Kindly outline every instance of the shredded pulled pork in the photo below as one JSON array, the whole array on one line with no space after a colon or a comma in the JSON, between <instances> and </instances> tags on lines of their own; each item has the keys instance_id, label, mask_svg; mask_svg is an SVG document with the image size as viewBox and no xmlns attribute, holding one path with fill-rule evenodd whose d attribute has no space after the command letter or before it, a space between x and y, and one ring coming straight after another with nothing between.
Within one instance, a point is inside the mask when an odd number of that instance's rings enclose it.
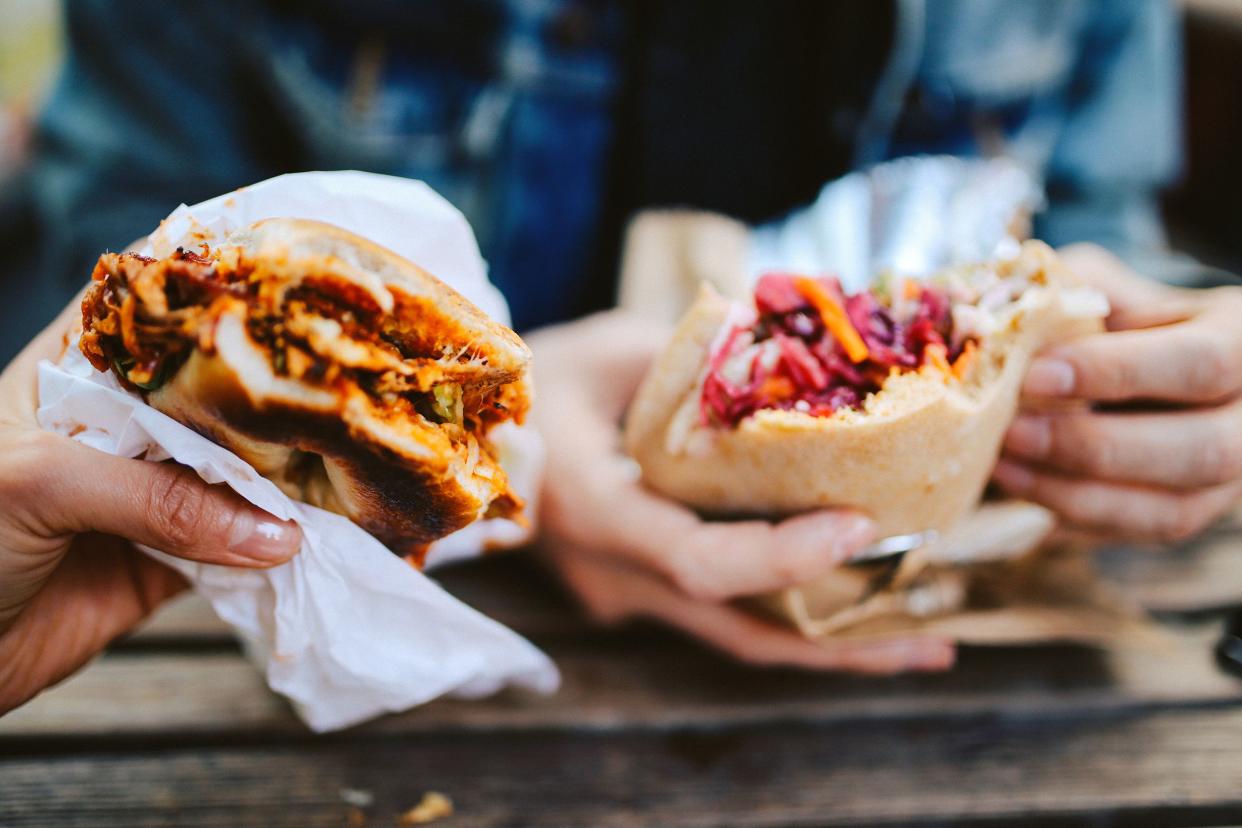
<instances>
[{"instance_id":1,"label":"shredded pulled pork","mask_svg":"<svg viewBox=\"0 0 1242 828\"><path fill-rule=\"evenodd\" d=\"M82 302L84 329L79 348L97 370L106 371L110 366L126 387L153 391L173 375L201 337L210 335L201 323L223 297L244 295L245 285L228 279L207 257L179 249L174 256L160 261L136 254L104 254L91 274L93 282Z\"/></svg>"},{"instance_id":2,"label":"shredded pulled pork","mask_svg":"<svg viewBox=\"0 0 1242 828\"><path fill-rule=\"evenodd\" d=\"M700 424L729 428L762 409L794 410L814 416L828 416L841 409L860 408L867 395L878 391L889 376L930 366L950 377L961 377L974 357L978 336L955 337L954 323L956 308L949 297L954 288L903 281L896 297L888 284L847 297L834 277L811 278L777 272L760 277L754 292L756 322L732 327L710 359L700 399Z\"/></svg>"},{"instance_id":3,"label":"shredded pulled pork","mask_svg":"<svg viewBox=\"0 0 1242 828\"><path fill-rule=\"evenodd\" d=\"M483 436L495 422L522 418L526 398L510 385L489 385L474 381L470 354L446 344L444 348L453 354L416 352L417 344L365 295L329 280L307 280L291 285L266 276L236 257L226 258L204 247L201 254L179 249L168 258L158 260L130 253L101 255L82 305L84 329L79 346L95 368L102 371L112 368L126 388L155 391L172 377L196 347L210 353L216 320L227 309L244 305L249 336L267 349L274 373L321 385L351 381L373 398L381 409L400 416L418 416L445 427L456 443Z\"/></svg>"}]
</instances>

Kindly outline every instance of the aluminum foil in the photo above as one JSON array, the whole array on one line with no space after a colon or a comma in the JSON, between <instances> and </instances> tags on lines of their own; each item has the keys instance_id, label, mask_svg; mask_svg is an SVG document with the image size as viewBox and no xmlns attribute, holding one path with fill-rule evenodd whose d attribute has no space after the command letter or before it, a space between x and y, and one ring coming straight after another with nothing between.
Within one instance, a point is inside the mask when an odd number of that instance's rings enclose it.
<instances>
[{"instance_id":1,"label":"aluminum foil","mask_svg":"<svg viewBox=\"0 0 1242 828\"><path fill-rule=\"evenodd\" d=\"M812 205L754 230L748 267L751 277L773 270L836 274L848 292L861 290L880 272L891 271L912 278L922 278L947 265L1002 256L1016 251L1028 219L1043 203L1042 188L1026 170L1010 159L970 160L943 155L899 158L827 183Z\"/></svg>"}]
</instances>

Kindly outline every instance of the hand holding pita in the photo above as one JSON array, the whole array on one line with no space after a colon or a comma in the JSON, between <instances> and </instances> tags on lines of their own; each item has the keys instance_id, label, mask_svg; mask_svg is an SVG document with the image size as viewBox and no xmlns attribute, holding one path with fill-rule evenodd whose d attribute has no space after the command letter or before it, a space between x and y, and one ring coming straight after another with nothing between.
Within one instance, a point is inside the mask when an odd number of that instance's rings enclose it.
<instances>
[{"instance_id":1,"label":"hand holding pita","mask_svg":"<svg viewBox=\"0 0 1242 828\"><path fill-rule=\"evenodd\" d=\"M693 512L642 487L632 462L620 453L619 423L648 367L671 331L619 311L548 329L527 338L533 350L536 392L533 419L548 444L548 463L541 505L541 551L592 617L606 624L633 617L652 618L676 627L747 663L876 673L945 669L953 663L953 645L939 638L914 636L863 642L815 643L731 605L731 599L777 590L817 578L841 565L874 539L872 523L854 512L824 510L773 523L757 520L733 522L703 520Z\"/></svg>"},{"instance_id":2,"label":"hand holding pita","mask_svg":"<svg viewBox=\"0 0 1242 828\"><path fill-rule=\"evenodd\" d=\"M1032 365L1023 390L1029 401L1037 401L1038 412L1021 416L1007 433L1004 456L994 478L1008 493L1044 504L1057 512L1066 525L1096 534L1145 541L1179 541L1194 535L1233 507L1242 495L1242 303L1242 288L1228 287L1205 290L1176 289L1144 279L1099 247L1079 244L1062 251L1063 262L1083 280L1108 295L1112 309L1105 332L1050 349ZM1044 405L1049 399L1085 403L1060 407Z\"/></svg>"}]
</instances>

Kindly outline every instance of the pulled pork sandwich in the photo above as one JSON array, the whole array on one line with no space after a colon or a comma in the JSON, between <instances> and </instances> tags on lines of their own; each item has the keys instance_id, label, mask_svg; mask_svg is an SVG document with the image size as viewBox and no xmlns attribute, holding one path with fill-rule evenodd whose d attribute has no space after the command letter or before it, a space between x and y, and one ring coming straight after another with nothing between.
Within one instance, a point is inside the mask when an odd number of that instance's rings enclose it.
<instances>
[{"instance_id":1,"label":"pulled pork sandwich","mask_svg":"<svg viewBox=\"0 0 1242 828\"><path fill-rule=\"evenodd\" d=\"M1074 286L1048 246L1028 241L1014 259L954 268L923 282L888 278L861 294L845 295L836 279L771 273L755 285L752 307L731 302L705 287L645 379L627 417L626 444L649 486L708 514L778 516L829 506L854 507L872 515L881 535L947 529L977 503L996 459L1004 431L1016 411L1021 381L1034 352L1049 342L1100 329L1108 304L1099 293Z\"/></svg>"},{"instance_id":2,"label":"pulled pork sandwich","mask_svg":"<svg viewBox=\"0 0 1242 828\"><path fill-rule=\"evenodd\" d=\"M83 325L80 348L98 371L112 370L125 387L142 393L149 404L238 454L293 498L348 516L400 554L419 554L430 542L483 517L520 518L522 503L512 491L487 435L499 423L522 420L529 406L528 349L514 332L494 321L443 282L396 254L333 225L298 219L269 219L235 233L214 249L182 250L158 260L131 253L101 255L82 305Z\"/></svg>"}]
</instances>

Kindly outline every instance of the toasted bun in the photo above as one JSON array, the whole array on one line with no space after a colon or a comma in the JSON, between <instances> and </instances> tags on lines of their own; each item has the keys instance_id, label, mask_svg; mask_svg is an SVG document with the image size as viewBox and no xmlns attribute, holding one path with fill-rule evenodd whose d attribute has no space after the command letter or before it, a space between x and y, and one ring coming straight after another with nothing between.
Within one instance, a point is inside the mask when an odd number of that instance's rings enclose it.
<instances>
[{"instance_id":1,"label":"toasted bun","mask_svg":"<svg viewBox=\"0 0 1242 828\"><path fill-rule=\"evenodd\" d=\"M166 384L147 395L151 405L237 453L292 497L348 516L398 552L412 552L488 514L514 514L520 506L508 491L506 476L484 441L455 445L439 426L416 417L396 415L350 382L316 383L276 374L266 348L248 335L246 303L236 299L216 320L211 349L198 348ZM455 291L414 264L369 241L331 225L293 218L262 221L231 237L220 247L221 258L240 257L255 265L255 277L287 285L313 282L361 307L379 311L418 352L445 357L442 370L467 391L510 385L519 417L528 403L528 348L510 329L498 324ZM352 344L342 337L322 344L325 354L342 355Z\"/></svg>"},{"instance_id":2,"label":"toasted bun","mask_svg":"<svg viewBox=\"0 0 1242 828\"><path fill-rule=\"evenodd\" d=\"M760 411L730 431L697 427L698 398L708 353L728 314L731 304L708 289L701 293L643 383L628 416L624 445L641 466L644 480L652 488L708 514L782 516L824 507L850 507L867 513L877 522L880 535L948 528L977 503L995 462L1003 435L1016 410L1021 382L1034 352L1050 341L1100 328L1099 317L1070 316L1062 309L1061 287L1066 281L1050 248L1036 243L1023 247L1022 266L1043 269L1049 284L1033 292L1007 330L989 335L970 374L963 383L948 383L930 373L908 373L893 377L857 411L841 411L828 418L787 411Z\"/></svg>"},{"instance_id":3,"label":"toasted bun","mask_svg":"<svg viewBox=\"0 0 1242 828\"><path fill-rule=\"evenodd\" d=\"M492 320L476 306L438 278L386 248L332 224L304 219L277 218L261 221L231 235L224 246L239 255L262 263L266 269L292 285L307 281L339 283L357 291L356 301L371 303L378 309L395 316L415 349L435 354L445 342L469 345L476 362L484 366L477 375L501 381L511 381L525 372L532 354L513 330Z\"/></svg>"},{"instance_id":4,"label":"toasted bun","mask_svg":"<svg viewBox=\"0 0 1242 828\"><path fill-rule=\"evenodd\" d=\"M167 384L147 397L149 404L238 454L293 498L346 515L400 553L442 537L482 516L504 488L503 471L497 481L481 478L438 430L387 419L363 393L321 388L273 374L266 352L247 336L243 313L222 315L216 329L216 351L210 355L198 350Z\"/></svg>"}]
</instances>

